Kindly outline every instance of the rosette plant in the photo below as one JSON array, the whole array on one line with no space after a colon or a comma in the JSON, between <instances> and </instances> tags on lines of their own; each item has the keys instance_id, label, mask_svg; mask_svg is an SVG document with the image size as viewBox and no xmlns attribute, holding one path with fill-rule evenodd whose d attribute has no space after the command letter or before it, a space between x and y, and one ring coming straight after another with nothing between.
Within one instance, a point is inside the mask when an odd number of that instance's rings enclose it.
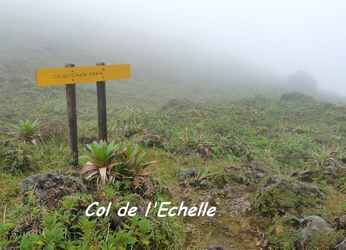
<instances>
[{"instance_id":1,"label":"rosette plant","mask_svg":"<svg viewBox=\"0 0 346 250\"><path fill-rule=\"evenodd\" d=\"M83 166L80 172L85 179L89 181L96 180L97 185L103 185L107 183L112 183L115 179L115 175L111 173L113 168L115 164L115 160L116 152L119 148L119 145L112 143L108 143L104 141L96 142L86 145L87 151L85 158L87 159L87 163Z\"/></svg>"},{"instance_id":2,"label":"rosette plant","mask_svg":"<svg viewBox=\"0 0 346 250\"><path fill-rule=\"evenodd\" d=\"M29 120L21 120L15 127L16 133L20 139L22 139L26 142L31 142L34 144L36 144L35 136L36 137L38 136L39 124L38 120L31 121Z\"/></svg>"},{"instance_id":3,"label":"rosette plant","mask_svg":"<svg viewBox=\"0 0 346 250\"><path fill-rule=\"evenodd\" d=\"M118 162L115 164L117 173L121 176L126 178L127 177L132 177L138 175L144 175L143 170L147 167L156 163L156 161L146 161L145 158L145 153L138 145L134 144L128 144L124 146L117 152L116 158Z\"/></svg>"},{"instance_id":4,"label":"rosette plant","mask_svg":"<svg viewBox=\"0 0 346 250\"><path fill-rule=\"evenodd\" d=\"M97 186L103 185L108 183L112 183L116 180L132 179L138 176L144 176L146 175L143 170L148 166L157 162L155 161L145 161L145 153L137 144L129 144L125 145L109 143L102 141L100 142L96 142L87 145L87 154L83 157L87 159L87 163L82 168L80 172L85 179L89 181L96 181Z\"/></svg>"}]
</instances>

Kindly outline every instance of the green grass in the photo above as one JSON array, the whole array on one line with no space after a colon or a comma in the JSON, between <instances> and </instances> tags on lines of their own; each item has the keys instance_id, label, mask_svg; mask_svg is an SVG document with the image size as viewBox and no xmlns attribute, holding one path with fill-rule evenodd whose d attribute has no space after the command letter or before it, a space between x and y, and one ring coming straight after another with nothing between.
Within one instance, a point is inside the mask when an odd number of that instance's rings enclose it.
<instances>
[{"instance_id":1,"label":"green grass","mask_svg":"<svg viewBox=\"0 0 346 250\"><path fill-rule=\"evenodd\" d=\"M145 153L145 161L157 161L157 164L148 167L148 172L159 184L161 190L160 199L169 199L176 202L187 199L193 203L221 191L213 185L209 190L189 186L182 190L177 177L182 170L194 168L201 174L206 168L209 174L224 175L226 167L232 166L241 169L240 173L230 173L229 183L239 189L238 194L245 196L254 192L258 184L250 183L251 191L235 181L234 176L245 175L245 167L253 162L262 164L272 172L286 177L296 170L309 169L318 170L321 163L330 157L332 152L336 152L337 157L342 158L346 147L346 107L314 101L308 98L302 101L284 102L279 100L279 91L273 89L251 92L250 96L263 93L269 98L244 96L250 91L245 89L208 90L203 88L194 95L194 89L153 83L131 82L108 84L108 124L109 140L118 143L140 144ZM21 120L38 120L47 122L58 121L65 125L66 120L64 92L63 88L41 89L24 86L15 90L5 85L5 94L13 96L13 100L4 102L0 108L1 121L0 140L5 141L9 140L17 148L25 147L25 152L30 158L30 167L15 174L7 171L5 157L0 158L0 212L7 223L16 223L15 218L8 211L19 208L22 196L18 193L20 181L25 177L36 173L57 171L66 172L77 170L69 165L70 155L65 133L55 133L36 145L25 144L11 135L9 129ZM179 219L175 221L161 223L152 218L149 222L139 219L128 222L128 228L113 234L108 234L113 243L129 245L142 233L145 240L140 243L144 245L148 242L160 242L160 238L172 240L190 247L205 247L214 240L226 246L231 244L239 249L256 249L254 236L242 232L262 225L260 219L244 215L236 217L229 214L229 198L217 195L219 214L213 224L203 219L187 220ZM79 143L80 155L87 153L86 144L97 138L96 101L94 86L88 87L78 87L78 109ZM317 184L326 191L327 199L321 208L313 211L332 219L344 212L341 207L346 197L345 189L343 185L344 179L340 178L335 185L327 183L323 180L315 180ZM57 235L49 239L28 235L21 239L21 244L29 246L33 242L44 242L48 246L61 243L63 232L60 216L69 211L62 206L62 211L40 215L44 222L44 229L47 235ZM97 245L90 235L94 227L100 227L98 238L107 233L106 222L89 222L77 219L85 241L81 237L78 242L69 242L71 249L76 249L83 244L90 248ZM117 196L124 201L134 195L123 187L107 187L103 191L108 197ZM272 236L273 245L290 246L295 235L288 232L280 237ZM177 234L172 234L173 239L160 233L171 234L169 227L178 223ZM161 144L147 143L148 135L155 135ZM184 236L179 234L179 225L183 227L184 233L194 240L184 242ZM265 221L271 230L277 226L276 221ZM7 146L0 145L1 154L6 153L10 150ZM333 199L337 199L339 206L333 205ZM150 229L150 238L145 231ZM47 130L48 134L54 132Z\"/></svg>"}]
</instances>

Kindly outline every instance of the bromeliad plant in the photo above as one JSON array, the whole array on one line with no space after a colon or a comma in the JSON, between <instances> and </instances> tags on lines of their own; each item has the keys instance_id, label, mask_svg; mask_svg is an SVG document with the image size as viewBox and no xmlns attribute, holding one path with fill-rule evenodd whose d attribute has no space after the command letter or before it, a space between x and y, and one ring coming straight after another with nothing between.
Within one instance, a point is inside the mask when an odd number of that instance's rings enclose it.
<instances>
[{"instance_id":1,"label":"bromeliad plant","mask_svg":"<svg viewBox=\"0 0 346 250\"><path fill-rule=\"evenodd\" d=\"M129 177L133 177L137 175L144 175L143 170L147 167L156 163L156 161L146 161L145 158L145 152L138 145L134 144L127 144L118 151L117 154L116 159L117 157L116 169L119 175L120 175L124 178Z\"/></svg>"},{"instance_id":2,"label":"bromeliad plant","mask_svg":"<svg viewBox=\"0 0 346 250\"><path fill-rule=\"evenodd\" d=\"M31 121L29 120L21 120L15 127L16 133L19 138L24 140L26 142L30 142L34 144L36 144L36 139L34 138L39 136L38 135L39 124L38 120Z\"/></svg>"},{"instance_id":3,"label":"bromeliad plant","mask_svg":"<svg viewBox=\"0 0 346 250\"><path fill-rule=\"evenodd\" d=\"M137 145L131 144L121 145L102 141L100 142L96 142L87 145L88 154L85 156L88 161L81 170L81 175L89 181L96 180L97 185L101 184L112 183L117 179L117 180L132 178L139 175L144 175L143 171L146 167L155 163L155 161L145 161L145 152Z\"/></svg>"},{"instance_id":4,"label":"bromeliad plant","mask_svg":"<svg viewBox=\"0 0 346 250\"><path fill-rule=\"evenodd\" d=\"M107 183L111 183L115 180L115 176L111 174L111 170L115 164L115 158L116 152L119 148L119 145L105 142L104 140L100 142L95 142L86 146L88 152L85 158L88 160L84 167L81 170L81 175L85 177L88 181L96 180L97 185L101 184L103 185Z\"/></svg>"}]
</instances>

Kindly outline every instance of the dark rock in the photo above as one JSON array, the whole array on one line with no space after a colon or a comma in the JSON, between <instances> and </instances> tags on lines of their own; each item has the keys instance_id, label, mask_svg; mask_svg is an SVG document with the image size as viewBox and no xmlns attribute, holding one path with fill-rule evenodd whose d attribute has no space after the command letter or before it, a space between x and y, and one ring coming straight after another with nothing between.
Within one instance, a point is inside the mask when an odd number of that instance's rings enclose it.
<instances>
[{"instance_id":1,"label":"dark rock","mask_svg":"<svg viewBox=\"0 0 346 250\"><path fill-rule=\"evenodd\" d=\"M152 134L147 133L146 135L145 133L139 142L139 144L143 145L147 147L151 147L164 148L165 141L164 140L160 135Z\"/></svg>"},{"instance_id":2,"label":"dark rock","mask_svg":"<svg viewBox=\"0 0 346 250\"><path fill-rule=\"evenodd\" d=\"M336 219L337 227L339 229L346 229L346 214Z\"/></svg>"},{"instance_id":3,"label":"dark rock","mask_svg":"<svg viewBox=\"0 0 346 250\"><path fill-rule=\"evenodd\" d=\"M299 193L303 195L308 197L309 196L321 199L324 199L325 197L325 196L318 186L311 184L300 182L298 182L293 189L299 194Z\"/></svg>"},{"instance_id":4,"label":"dark rock","mask_svg":"<svg viewBox=\"0 0 346 250\"><path fill-rule=\"evenodd\" d=\"M246 177L241 174L243 173L239 172L228 172L224 173L216 174L210 178L213 185L214 186L219 189L222 189L226 187L227 185L236 183L237 184L242 184L247 185L250 183Z\"/></svg>"},{"instance_id":5,"label":"dark rock","mask_svg":"<svg viewBox=\"0 0 346 250\"><path fill-rule=\"evenodd\" d=\"M86 191L86 187L85 186L80 179L71 176L55 174L48 173L46 174L41 174L30 176L23 180L21 187L21 192L25 195L28 191L32 191L38 202L42 206L50 208L56 208L59 202L63 196Z\"/></svg>"},{"instance_id":6,"label":"dark rock","mask_svg":"<svg viewBox=\"0 0 346 250\"><path fill-rule=\"evenodd\" d=\"M264 216L284 215L288 212L293 212L293 214L300 214L300 213L304 207L315 207L320 204L322 199L324 199L324 195L317 186L313 185L313 184L301 182L293 179L286 179L276 176L274 176L267 179L262 186L257 192L254 199L252 204L252 208L258 213Z\"/></svg>"},{"instance_id":7,"label":"dark rock","mask_svg":"<svg viewBox=\"0 0 346 250\"><path fill-rule=\"evenodd\" d=\"M331 154L330 158L329 158L323 161L321 165L322 173L323 177L327 180L327 182L331 184L335 184L335 181L340 177L345 177L346 175L346 168L343 163L338 160L336 155Z\"/></svg>"},{"instance_id":8,"label":"dark rock","mask_svg":"<svg viewBox=\"0 0 346 250\"><path fill-rule=\"evenodd\" d=\"M283 222L284 224L296 229L296 230L300 228L304 220L305 219L301 219L295 216L289 215L287 215L283 217Z\"/></svg>"},{"instance_id":9,"label":"dark rock","mask_svg":"<svg viewBox=\"0 0 346 250\"><path fill-rule=\"evenodd\" d=\"M346 237L344 240L335 246L335 250L346 250Z\"/></svg>"},{"instance_id":10,"label":"dark rock","mask_svg":"<svg viewBox=\"0 0 346 250\"><path fill-rule=\"evenodd\" d=\"M245 176L250 182L259 183L262 179L270 174L269 170L261 163L260 162L252 161L252 162L242 167L246 168L245 169L245 173L244 174Z\"/></svg>"},{"instance_id":11,"label":"dark rock","mask_svg":"<svg viewBox=\"0 0 346 250\"><path fill-rule=\"evenodd\" d=\"M338 168L337 162L332 159L330 159L326 160L323 164L322 169L323 167L323 174L327 176L329 176L333 178L336 177L337 168Z\"/></svg>"},{"instance_id":12,"label":"dark rock","mask_svg":"<svg viewBox=\"0 0 346 250\"><path fill-rule=\"evenodd\" d=\"M35 216L31 216L26 218L15 226L11 232L11 236L16 237L20 237L18 236L23 235L29 233L37 234L41 229L41 223L39 218ZM14 248L12 249L16 249L18 248Z\"/></svg>"},{"instance_id":13,"label":"dark rock","mask_svg":"<svg viewBox=\"0 0 346 250\"><path fill-rule=\"evenodd\" d=\"M180 182L184 182L185 180L189 178L196 177L198 173L196 169L195 168L191 168L191 169L182 170L179 175L179 180Z\"/></svg>"},{"instance_id":14,"label":"dark rock","mask_svg":"<svg viewBox=\"0 0 346 250\"><path fill-rule=\"evenodd\" d=\"M345 155L341 157L340 160L342 163L346 164L346 156Z\"/></svg>"},{"instance_id":15,"label":"dark rock","mask_svg":"<svg viewBox=\"0 0 346 250\"><path fill-rule=\"evenodd\" d=\"M110 229L115 230L120 227L123 223L125 219L125 217L121 217L116 215L117 214L113 214L110 219Z\"/></svg>"},{"instance_id":16,"label":"dark rock","mask_svg":"<svg viewBox=\"0 0 346 250\"><path fill-rule=\"evenodd\" d=\"M315 197L317 197L321 199L324 199L324 195L319 188L315 185L298 181L290 180L281 178L277 176L275 176L268 178L268 179L264 185L263 191L265 191L274 187L277 187L289 190L291 190L295 193L307 196L311 195Z\"/></svg>"},{"instance_id":17,"label":"dark rock","mask_svg":"<svg viewBox=\"0 0 346 250\"><path fill-rule=\"evenodd\" d=\"M291 177L295 177L296 178L300 181L307 182L313 182L313 178L317 177L317 173L311 170L303 170L305 171L296 172L292 173Z\"/></svg>"}]
</instances>

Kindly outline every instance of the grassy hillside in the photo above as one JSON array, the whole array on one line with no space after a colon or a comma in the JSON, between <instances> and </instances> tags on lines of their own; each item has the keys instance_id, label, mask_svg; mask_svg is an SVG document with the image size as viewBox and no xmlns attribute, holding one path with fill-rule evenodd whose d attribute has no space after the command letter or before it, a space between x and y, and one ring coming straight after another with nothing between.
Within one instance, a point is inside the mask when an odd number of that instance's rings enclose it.
<instances>
[{"instance_id":1,"label":"grassy hillside","mask_svg":"<svg viewBox=\"0 0 346 250\"><path fill-rule=\"evenodd\" d=\"M320 102L310 97L295 93L282 95L280 89L262 87L258 89L242 86L229 88L196 86L182 86L134 81L108 83L107 88L108 100L109 140L117 144L138 145L145 154L145 161L158 161L145 169L144 179L136 179L139 175L130 176L145 192L139 192L126 177L96 190L94 184L84 180L88 190L63 197L52 207L40 204L32 193L20 194L20 182L33 174L53 172L79 178L79 168L70 166L70 157L66 137L66 107L63 88L37 89L31 77L11 73L11 77L3 77L0 92L2 103L0 107L0 155L0 211L2 215L0 231L0 249L18 248L25 249L114 249L114 243L120 249L204 249L212 245L220 245L227 249L256 249L268 247L275 249L293 249L301 239L303 225L296 225L308 215L320 216L333 228L327 236L323 233L310 236L307 249L327 249L336 245L344 236L344 228L334 222L345 213L346 192L345 181L346 158L345 147L346 107ZM139 216L115 222L116 218L87 220L82 214L86 205L98 199L103 205L110 201L120 204L129 200L141 206L149 201L184 201L192 206L206 200L217 207L217 216L213 218L181 218L165 219ZM78 109L79 145L81 156L87 154L86 145L97 139L96 102L94 85L78 86ZM20 137L15 126L23 119L38 120L38 129L35 134L38 143L33 144ZM87 161L82 156L81 165Z\"/></svg>"}]
</instances>

